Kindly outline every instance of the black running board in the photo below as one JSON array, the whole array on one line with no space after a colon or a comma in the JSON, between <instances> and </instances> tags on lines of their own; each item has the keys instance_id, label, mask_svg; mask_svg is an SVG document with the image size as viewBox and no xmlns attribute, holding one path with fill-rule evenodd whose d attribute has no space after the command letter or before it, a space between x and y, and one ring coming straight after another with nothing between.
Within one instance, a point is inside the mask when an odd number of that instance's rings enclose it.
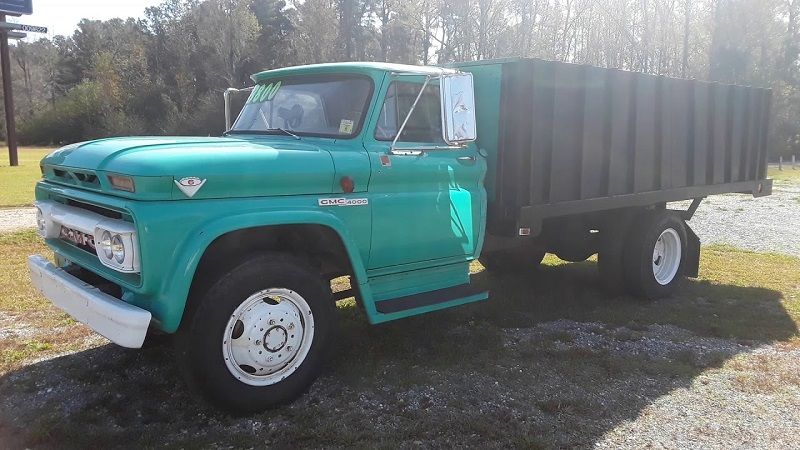
<instances>
[{"instance_id":1,"label":"black running board","mask_svg":"<svg viewBox=\"0 0 800 450\"><path fill-rule=\"evenodd\" d=\"M469 284L465 284L448 288L432 291L376 302L376 309L379 313L388 314L411 310L419 308L432 306L459 300L471 301L484 300L488 297L488 292L476 288Z\"/></svg>"}]
</instances>

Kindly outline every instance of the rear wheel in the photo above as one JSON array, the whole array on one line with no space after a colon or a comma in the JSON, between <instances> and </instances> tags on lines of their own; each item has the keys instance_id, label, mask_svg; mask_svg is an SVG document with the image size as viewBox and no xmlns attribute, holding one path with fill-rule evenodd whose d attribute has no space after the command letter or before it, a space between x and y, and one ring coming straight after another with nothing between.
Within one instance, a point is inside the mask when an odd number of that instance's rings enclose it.
<instances>
[{"instance_id":1,"label":"rear wheel","mask_svg":"<svg viewBox=\"0 0 800 450\"><path fill-rule=\"evenodd\" d=\"M282 254L270 254L255 257L222 275L202 297L198 306L187 319L176 340L179 359L189 383L215 405L235 413L252 413L292 400L306 391L319 374L335 327L335 310L330 290L319 275L299 261Z\"/></svg>"},{"instance_id":2,"label":"rear wheel","mask_svg":"<svg viewBox=\"0 0 800 450\"><path fill-rule=\"evenodd\" d=\"M684 220L668 210L648 213L641 217L626 245L624 256L624 265L627 289L633 294L648 299L656 299L670 296L684 277L683 260L686 254L687 235Z\"/></svg>"}]
</instances>

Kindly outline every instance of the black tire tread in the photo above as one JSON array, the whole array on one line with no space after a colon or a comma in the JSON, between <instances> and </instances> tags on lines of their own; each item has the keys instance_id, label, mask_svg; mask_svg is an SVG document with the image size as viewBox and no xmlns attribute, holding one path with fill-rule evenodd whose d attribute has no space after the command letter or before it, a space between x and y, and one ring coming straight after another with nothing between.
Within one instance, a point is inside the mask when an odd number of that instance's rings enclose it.
<instances>
[{"instance_id":1,"label":"black tire tread","mask_svg":"<svg viewBox=\"0 0 800 450\"><path fill-rule=\"evenodd\" d=\"M678 272L670 283L663 286L656 281L652 271L652 258L653 246L661 233L668 228L672 228L677 231L681 240L682 250L682 258L686 256L687 235L683 219L673 212L666 210L655 210L641 215L635 223L624 250L623 259L625 283L629 292L636 297L647 300L655 300L670 296L684 277L683 270L684 263L679 266Z\"/></svg>"}]
</instances>

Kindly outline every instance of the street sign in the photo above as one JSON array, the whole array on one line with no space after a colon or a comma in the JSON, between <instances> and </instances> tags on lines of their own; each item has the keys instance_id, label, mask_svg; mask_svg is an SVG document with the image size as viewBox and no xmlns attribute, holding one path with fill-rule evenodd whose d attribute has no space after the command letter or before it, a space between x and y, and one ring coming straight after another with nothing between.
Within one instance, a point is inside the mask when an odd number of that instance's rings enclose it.
<instances>
[{"instance_id":1,"label":"street sign","mask_svg":"<svg viewBox=\"0 0 800 450\"><path fill-rule=\"evenodd\" d=\"M32 14L33 10L32 5L32 0L0 0L0 13L18 16L23 15L28 15Z\"/></svg>"},{"instance_id":2,"label":"street sign","mask_svg":"<svg viewBox=\"0 0 800 450\"><path fill-rule=\"evenodd\" d=\"M10 39L19 40L23 39L27 37L27 34L25 33L15 31L11 31L6 33L8 38Z\"/></svg>"},{"instance_id":3,"label":"street sign","mask_svg":"<svg viewBox=\"0 0 800 450\"><path fill-rule=\"evenodd\" d=\"M46 27L14 23L4 22L0 22L0 30L15 30L23 32L40 33L48 33L48 28Z\"/></svg>"}]
</instances>

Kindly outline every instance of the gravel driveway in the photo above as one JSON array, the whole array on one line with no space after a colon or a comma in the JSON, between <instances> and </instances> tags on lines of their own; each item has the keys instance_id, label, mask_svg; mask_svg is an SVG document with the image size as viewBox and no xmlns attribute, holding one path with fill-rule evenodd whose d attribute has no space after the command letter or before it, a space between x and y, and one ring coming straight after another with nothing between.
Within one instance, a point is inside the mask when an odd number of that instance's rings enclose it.
<instances>
[{"instance_id":1,"label":"gravel driveway","mask_svg":"<svg viewBox=\"0 0 800 450\"><path fill-rule=\"evenodd\" d=\"M738 194L728 194L713 196L704 200L689 224L700 238L703 244L720 243L755 251L781 253L800 256L800 184L776 183L771 197L754 198L750 195ZM672 205L684 208L688 207L688 202L679 202Z\"/></svg>"},{"instance_id":2,"label":"gravel driveway","mask_svg":"<svg viewBox=\"0 0 800 450\"><path fill-rule=\"evenodd\" d=\"M36 215L35 208L31 207L27 207L25 208L4 208L0 209L0 232L12 231L25 228L34 228L36 225Z\"/></svg>"}]
</instances>

